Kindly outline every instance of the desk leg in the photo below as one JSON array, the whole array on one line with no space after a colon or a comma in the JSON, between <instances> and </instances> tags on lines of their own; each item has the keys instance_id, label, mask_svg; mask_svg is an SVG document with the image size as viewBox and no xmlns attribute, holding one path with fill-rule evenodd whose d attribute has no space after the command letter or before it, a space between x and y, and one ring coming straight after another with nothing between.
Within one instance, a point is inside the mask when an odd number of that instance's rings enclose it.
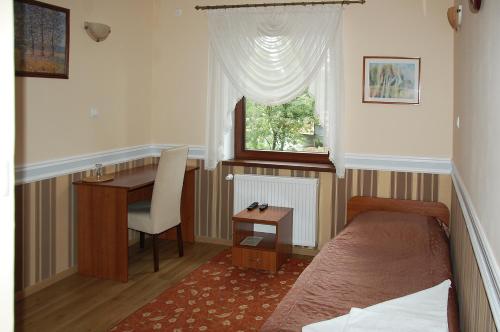
<instances>
[{"instance_id":1,"label":"desk leg","mask_svg":"<svg viewBox=\"0 0 500 332\"><path fill-rule=\"evenodd\" d=\"M80 274L106 279L111 279L124 282L128 281L128 244L127 201L127 189L87 185L76 185L77 194L78 242L78 269Z\"/></svg>"}]
</instances>

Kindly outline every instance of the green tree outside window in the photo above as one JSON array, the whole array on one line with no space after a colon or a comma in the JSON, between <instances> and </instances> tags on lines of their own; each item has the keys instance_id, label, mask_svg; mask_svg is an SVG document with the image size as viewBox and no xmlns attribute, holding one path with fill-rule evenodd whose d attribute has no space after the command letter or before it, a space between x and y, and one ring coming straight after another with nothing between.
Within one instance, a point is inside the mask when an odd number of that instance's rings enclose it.
<instances>
[{"instance_id":1,"label":"green tree outside window","mask_svg":"<svg viewBox=\"0 0 500 332\"><path fill-rule=\"evenodd\" d=\"M307 91L290 102L275 106L268 106L256 103L247 99L246 104L246 117L245 148L251 150L287 151L296 152L326 152L323 146L323 132L322 128L319 124L319 120L314 111L314 99Z\"/></svg>"}]
</instances>

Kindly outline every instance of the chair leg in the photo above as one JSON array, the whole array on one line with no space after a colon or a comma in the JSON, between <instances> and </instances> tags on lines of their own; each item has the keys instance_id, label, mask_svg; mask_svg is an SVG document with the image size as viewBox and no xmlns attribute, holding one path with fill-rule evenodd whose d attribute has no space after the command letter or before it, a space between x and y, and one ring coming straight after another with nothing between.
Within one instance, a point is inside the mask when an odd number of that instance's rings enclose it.
<instances>
[{"instance_id":1,"label":"chair leg","mask_svg":"<svg viewBox=\"0 0 500 332\"><path fill-rule=\"evenodd\" d=\"M159 242L158 236L157 234L153 234L152 237L153 246L154 264L154 272L157 272L159 269L159 255L158 240Z\"/></svg>"},{"instance_id":2,"label":"chair leg","mask_svg":"<svg viewBox=\"0 0 500 332\"><path fill-rule=\"evenodd\" d=\"M143 249L144 249L145 235L145 233L144 232L140 232L140 248Z\"/></svg>"},{"instance_id":3,"label":"chair leg","mask_svg":"<svg viewBox=\"0 0 500 332\"><path fill-rule=\"evenodd\" d=\"M177 238L179 254L179 257L183 257L184 252L183 251L183 242L182 235L181 224L180 224L176 226L177 234Z\"/></svg>"}]
</instances>

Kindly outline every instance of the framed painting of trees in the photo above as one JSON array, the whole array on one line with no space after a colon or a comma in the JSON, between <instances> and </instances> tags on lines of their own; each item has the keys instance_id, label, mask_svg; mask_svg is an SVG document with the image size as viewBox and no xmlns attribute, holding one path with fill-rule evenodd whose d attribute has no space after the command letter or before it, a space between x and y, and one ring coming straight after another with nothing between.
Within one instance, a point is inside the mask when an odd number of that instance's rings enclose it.
<instances>
[{"instance_id":1,"label":"framed painting of trees","mask_svg":"<svg viewBox=\"0 0 500 332\"><path fill-rule=\"evenodd\" d=\"M15 27L15 67L17 76L23 76L57 78L68 79L69 65L69 25L70 13L69 9L56 6L32 0L14 0Z\"/></svg>"}]
</instances>

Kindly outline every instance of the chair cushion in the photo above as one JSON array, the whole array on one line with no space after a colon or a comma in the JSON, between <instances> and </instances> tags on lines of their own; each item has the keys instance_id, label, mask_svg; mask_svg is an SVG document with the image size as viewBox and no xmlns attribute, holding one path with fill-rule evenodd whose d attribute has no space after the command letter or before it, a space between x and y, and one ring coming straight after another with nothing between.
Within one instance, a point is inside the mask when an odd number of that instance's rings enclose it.
<instances>
[{"instance_id":1,"label":"chair cushion","mask_svg":"<svg viewBox=\"0 0 500 332\"><path fill-rule=\"evenodd\" d=\"M142 232L150 234L154 234L153 228L153 224L150 217L150 201L141 201L136 203L128 205L128 228Z\"/></svg>"}]
</instances>

